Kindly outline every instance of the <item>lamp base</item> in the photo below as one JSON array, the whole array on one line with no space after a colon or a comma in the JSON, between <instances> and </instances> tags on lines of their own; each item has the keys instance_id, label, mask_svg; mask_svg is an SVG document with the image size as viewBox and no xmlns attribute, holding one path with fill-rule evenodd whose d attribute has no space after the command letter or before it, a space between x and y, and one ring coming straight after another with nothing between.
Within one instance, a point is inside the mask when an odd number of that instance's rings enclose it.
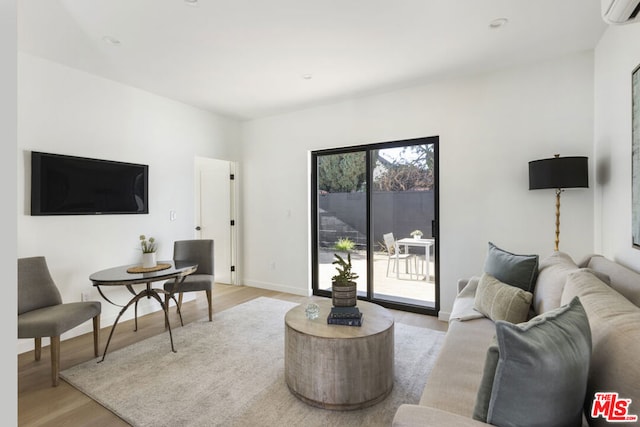
<instances>
[{"instance_id":1,"label":"lamp base","mask_svg":"<svg viewBox=\"0 0 640 427\"><path fill-rule=\"evenodd\" d=\"M556 252L559 251L559 246L560 224L560 196L563 190L559 188L557 189L556 190L556 221L555 226L556 224L555 237L555 247L554 249Z\"/></svg>"}]
</instances>

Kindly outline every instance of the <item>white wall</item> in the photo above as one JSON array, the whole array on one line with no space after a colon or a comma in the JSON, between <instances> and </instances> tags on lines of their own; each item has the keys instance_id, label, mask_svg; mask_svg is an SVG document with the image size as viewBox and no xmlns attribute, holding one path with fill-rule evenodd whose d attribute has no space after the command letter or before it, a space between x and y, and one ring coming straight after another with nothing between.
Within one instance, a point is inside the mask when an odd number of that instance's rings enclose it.
<instances>
[{"instance_id":1,"label":"white wall","mask_svg":"<svg viewBox=\"0 0 640 427\"><path fill-rule=\"evenodd\" d=\"M45 255L53 277L60 289L64 302L80 301L81 291L89 290L93 298L102 302L102 326L110 326L120 309L105 302L92 287L87 277L93 272L114 266L141 262L138 235L154 236L159 243L158 259L171 259L174 240L194 237L194 165L196 156L238 161L240 128L239 123L165 98L22 53L18 57L18 227L18 257ZM30 150L147 164L149 168L150 213L146 215L29 216ZM142 300L138 310L140 314L158 310L160 306L153 300ZM116 295L114 299L124 304L130 297L127 290L109 290L109 295ZM89 323L64 335L62 339L91 330ZM31 340L19 340L21 351L32 348ZM177 211L177 221L169 221L169 210ZM133 310L128 311L122 319L132 318Z\"/></svg>"},{"instance_id":2,"label":"white wall","mask_svg":"<svg viewBox=\"0 0 640 427\"><path fill-rule=\"evenodd\" d=\"M17 326L17 306L12 303L17 300L16 273L16 244L17 240L16 225L16 172L17 110L16 106L17 96L17 35L16 2L0 0L0 53L2 60L0 67L0 142L0 168L1 192L3 208L1 213L0 266L5 284L3 288L4 306L2 310L1 342L12 343L16 336ZM9 397L1 399L0 408L2 415L3 425L17 425L17 359L13 350L5 344L2 354L0 375L3 379L3 388L9 391Z\"/></svg>"},{"instance_id":3,"label":"white wall","mask_svg":"<svg viewBox=\"0 0 640 427\"><path fill-rule=\"evenodd\" d=\"M598 44L595 51L595 150L597 161L597 175L598 187L595 197L595 251L636 270L640 270L640 250L632 248L631 191L631 73L640 63L640 23L618 26L610 26Z\"/></svg>"},{"instance_id":4,"label":"white wall","mask_svg":"<svg viewBox=\"0 0 640 427\"><path fill-rule=\"evenodd\" d=\"M440 139L441 314L445 316L452 306L457 279L481 273L488 240L516 253L535 253L545 256L552 252L555 226L555 198L553 190L528 191L528 160L551 157L555 154L593 156L593 55L591 51L549 61L473 77L441 82L252 121L243 125L244 284L306 295L310 292L309 179L308 157L310 150L438 135ZM562 197L561 249L578 258L593 250L593 189L567 190Z\"/></svg>"}]
</instances>

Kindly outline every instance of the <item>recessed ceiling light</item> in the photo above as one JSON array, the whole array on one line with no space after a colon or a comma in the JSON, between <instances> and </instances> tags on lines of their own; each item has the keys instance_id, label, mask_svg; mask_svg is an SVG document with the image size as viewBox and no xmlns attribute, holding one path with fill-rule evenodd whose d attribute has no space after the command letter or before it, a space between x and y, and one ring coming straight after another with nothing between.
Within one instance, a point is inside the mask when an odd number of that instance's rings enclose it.
<instances>
[{"instance_id":1,"label":"recessed ceiling light","mask_svg":"<svg viewBox=\"0 0 640 427\"><path fill-rule=\"evenodd\" d=\"M189 5L190 6L194 6L194 7L198 5L198 1L200 0L184 0L185 4Z\"/></svg>"},{"instance_id":2,"label":"recessed ceiling light","mask_svg":"<svg viewBox=\"0 0 640 427\"><path fill-rule=\"evenodd\" d=\"M306 80L311 80L313 77L313 75L309 73L305 74L304 75L303 73L302 78Z\"/></svg>"},{"instance_id":3,"label":"recessed ceiling light","mask_svg":"<svg viewBox=\"0 0 640 427\"><path fill-rule=\"evenodd\" d=\"M119 46L121 43L121 41L120 40L110 36L103 36L102 38L105 43L115 46Z\"/></svg>"},{"instance_id":4,"label":"recessed ceiling light","mask_svg":"<svg viewBox=\"0 0 640 427\"><path fill-rule=\"evenodd\" d=\"M489 27L492 29L497 29L502 27L508 23L508 19L506 18L496 18L490 22Z\"/></svg>"}]
</instances>

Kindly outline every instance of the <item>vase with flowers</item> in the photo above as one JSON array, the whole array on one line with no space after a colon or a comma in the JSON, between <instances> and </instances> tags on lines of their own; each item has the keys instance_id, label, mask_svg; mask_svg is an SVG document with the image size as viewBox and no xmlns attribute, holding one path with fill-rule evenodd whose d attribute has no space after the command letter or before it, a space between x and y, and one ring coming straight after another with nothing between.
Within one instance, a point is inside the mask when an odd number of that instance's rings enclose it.
<instances>
[{"instance_id":1,"label":"vase with flowers","mask_svg":"<svg viewBox=\"0 0 640 427\"><path fill-rule=\"evenodd\" d=\"M147 238L144 234L139 236L143 259L142 268L151 268L156 267L156 255L157 245L155 239L152 237Z\"/></svg>"}]
</instances>

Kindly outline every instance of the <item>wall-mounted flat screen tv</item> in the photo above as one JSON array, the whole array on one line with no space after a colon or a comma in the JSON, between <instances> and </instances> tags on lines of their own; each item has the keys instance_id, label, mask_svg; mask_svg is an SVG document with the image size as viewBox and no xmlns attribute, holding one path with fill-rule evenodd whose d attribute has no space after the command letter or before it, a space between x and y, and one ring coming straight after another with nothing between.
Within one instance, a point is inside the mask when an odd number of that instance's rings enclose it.
<instances>
[{"instance_id":1,"label":"wall-mounted flat screen tv","mask_svg":"<svg viewBox=\"0 0 640 427\"><path fill-rule=\"evenodd\" d=\"M102 214L148 214L148 165L70 156L32 151L31 156L31 215L79 215Z\"/></svg>"}]
</instances>

